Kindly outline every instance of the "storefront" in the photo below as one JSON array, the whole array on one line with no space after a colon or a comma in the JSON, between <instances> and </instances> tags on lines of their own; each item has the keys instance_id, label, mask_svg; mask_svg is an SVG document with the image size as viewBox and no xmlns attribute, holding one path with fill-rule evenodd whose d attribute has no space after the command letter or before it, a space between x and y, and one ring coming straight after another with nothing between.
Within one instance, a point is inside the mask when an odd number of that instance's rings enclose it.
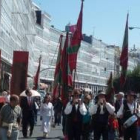
<instances>
[{"instance_id":1,"label":"storefront","mask_svg":"<svg viewBox=\"0 0 140 140\"><path fill-rule=\"evenodd\" d=\"M10 86L11 72L11 64L10 63L3 60L2 59L1 66L1 75L0 88L0 92L2 92L4 90L9 90Z\"/></svg>"}]
</instances>

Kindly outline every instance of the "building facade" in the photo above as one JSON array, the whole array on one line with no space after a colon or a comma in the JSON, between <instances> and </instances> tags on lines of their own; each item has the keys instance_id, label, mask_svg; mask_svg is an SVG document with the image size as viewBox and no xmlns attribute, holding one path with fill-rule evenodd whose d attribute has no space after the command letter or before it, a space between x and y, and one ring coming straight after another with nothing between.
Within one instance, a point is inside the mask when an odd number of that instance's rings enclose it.
<instances>
[{"instance_id":1,"label":"building facade","mask_svg":"<svg viewBox=\"0 0 140 140\"><path fill-rule=\"evenodd\" d=\"M57 57L59 47L59 38L61 34L65 36L66 35L65 31L61 31L53 26L51 24L51 16L47 13L42 11L39 6L34 3L30 0L0 0L0 6L1 4L0 13L0 47L2 55L2 85L1 89L7 88L4 80L10 75L13 56L13 51L17 50L20 51L29 51L29 58L28 73L32 78L33 83L33 77L36 73L40 56L42 57L40 75L41 82L46 82L50 87L50 91L52 88L54 77L54 73ZM106 87L107 80L109 77L111 71L115 77L120 74L119 59L120 55L120 51L119 47L113 45L109 45L105 43L101 40L94 38L91 36L89 37L84 34L84 39L81 43L81 46L78 53L77 69L75 75L75 84L76 88L80 88L89 87L95 94L99 90L104 90ZM129 58L129 69L133 69L135 64L134 59Z\"/></svg>"},{"instance_id":2,"label":"building facade","mask_svg":"<svg viewBox=\"0 0 140 140\"><path fill-rule=\"evenodd\" d=\"M35 27L34 29L35 23L35 14L33 10L32 9L32 1L30 0L1 0L0 3L0 45L2 61L1 69L2 73L1 78L2 76L1 83L2 81L0 89L2 90L4 89L8 89L9 87L8 82L7 84L8 79L6 79L10 74L8 73L11 73L11 67L13 59L13 51L28 51L29 53L29 62L28 71L29 75L33 75L34 71L34 65L32 65L34 61L33 58L33 52L32 48L34 47L34 43Z\"/></svg>"}]
</instances>

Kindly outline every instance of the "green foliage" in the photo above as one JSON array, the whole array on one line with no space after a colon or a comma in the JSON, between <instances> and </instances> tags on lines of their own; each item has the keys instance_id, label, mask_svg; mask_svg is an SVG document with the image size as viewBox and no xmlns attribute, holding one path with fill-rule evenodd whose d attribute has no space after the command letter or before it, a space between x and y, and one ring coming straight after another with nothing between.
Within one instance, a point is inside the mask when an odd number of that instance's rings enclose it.
<instances>
[{"instance_id":1,"label":"green foliage","mask_svg":"<svg viewBox=\"0 0 140 140\"><path fill-rule=\"evenodd\" d=\"M132 72L130 76L133 77L140 77L140 65L137 65Z\"/></svg>"},{"instance_id":2,"label":"green foliage","mask_svg":"<svg viewBox=\"0 0 140 140\"><path fill-rule=\"evenodd\" d=\"M120 77L115 77L113 80L113 85L115 89L115 91L116 93L120 91L122 91L126 92L130 90L132 90L138 93L139 91L140 93L140 85L139 87L140 83L140 65L137 65L132 71L128 70L130 71L127 71L127 77L126 82L123 89L120 88Z\"/></svg>"}]
</instances>

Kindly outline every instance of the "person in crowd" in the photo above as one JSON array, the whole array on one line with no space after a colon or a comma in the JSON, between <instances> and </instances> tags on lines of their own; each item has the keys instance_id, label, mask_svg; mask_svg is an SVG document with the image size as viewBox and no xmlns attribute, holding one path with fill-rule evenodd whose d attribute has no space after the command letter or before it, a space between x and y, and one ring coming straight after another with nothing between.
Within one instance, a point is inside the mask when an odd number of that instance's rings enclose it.
<instances>
[{"instance_id":1,"label":"person in crowd","mask_svg":"<svg viewBox=\"0 0 140 140\"><path fill-rule=\"evenodd\" d=\"M84 103L81 101L80 96L81 98L80 93L80 91L78 89L74 89L73 92L73 97L70 102L68 102L64 111L64 112L67 116L67 130L68 140L79 140L81 139L82 131L82 123L83 115L86 115L87 111L87 110Z\"/></svg>"},{"instance_id":2,"label":"person in crowd","mask_svg":"<svg viewBox=\"0 0 140 140\"><path fill-rule=\"evenodd\" d=\"M62 115L62 131L65 138L66 140L67 138L67 116L64 112L64 111L66 107L67 106L63 104ZM69 87L68 90L69 101L71 102L73 99L73 88L71 87Z\"/></svg>"},{"instance_id":3,"label":"person in crowd","mask_svg":"<svg viewBox=\"0 0 140 140\"><path fill-rule=\"evenodd\" d=\"M117 113L120 108L121 104L122 105L124 98L124 93L122 92L120 92L114 96L116 97L115 104L115 113Z\"/></svg>"},{"instance_id":4,"label":"person in crowd","mask_svg":"<svg viewBox=\"0 0 140 140\"><path fill-rule=\"evenodd\" d=\"M136 98L136 94L132 91L128 91L125 97L126 99L125 103L124 101L120 108L118 112L117 113L117 117L123 119L123 123L124 123L131 117L135 114L137 114L138 116L138 114L140 111L140 110L139 106L135 100ZM124 128L124 140L130 140L130 137L132 140L136 140L137 138L137 126L135 121L131 126Z\"/></svg>"},{"instance_id":5,"label":"person in crowd","mask_svg":"<svg viewBox=\"0 0 140 140\"><path fill-rule=\"evenodd\" d=\"M44 138L48 137L48 133L50 132L51 125L51 121L53 121L54 117L53 104L51 102L51 96L50 95L46 95L44 99L44 101L42 105L41 106L40 110L40 114L42 118L42 122L41 131L43 131L43 137L46 137Z\"/></svg>"},{"instance_id":6,"label":"person in crowd","mask_svg":"<svg viewBox=\"0 0 140 140\"><path fill-rule=\"evenodd\" d=\"M26 89L25 93L26 95L26 97L22 97L20 101L20 105L22 109L22 117L23 115L22 122L22 128L23 126L22 131L24 137L27 138L28 127L30 127L30 131L29 135L30 137L32 136L35 123L35 118L36 106L35 101L33 96L32 98L32 93L30 89Z\"/></svg>"},{"instance_id":7,"label":"person in crowd","mask_svg":"<svg viewBox=\"0 0 140 140\"><path fill-rule=\"evenodd\" d=\"M4 98L4 105L6 103L6 99L8 95L7 91L5 89L2 93L2 97Z\"/></svg>"},{"instance_id":8,"label":"person in crowd","mask_svg":"<svg viewBox=\"0 0 140 140\"><path fill-rule=\"evenodd\" d=\"M61 118L63 105L60 97L59 96L54 105L54 112L55 122L55 126L56 124L59 125L61 124Z\"/></svg>"},{"instance_id":9,"label":"person in crowd","mask_svg":"<svg viewBox=\"0 0 140 140\"><path fill-rule=\"evenodd\" d=\"M0 140L18 140L19 133L19 129L21 125L21 123L22 115L20 106L18 105L19 103L19 98L18 96L13 94L10 98L10 103L5 104L1 109L0 112Z\"/></svg>"},{"instance_id":10,"label":"person in crowd","mask_svg":"<svg viewBox=\"0 0 140 140\"><path fill-rule=\"evenodd\" d=\"M119 125L117 117L115 113L113 115L109 115L108 124L109 128L108 135L108 140L118 140L119 138Z\"/></svg>"},{"instance_id":11,"label":"person in crowd","mask_svg":"<svg viewBox=\"0 0 140 140\"><path fill-rule=\"evenodd\" d=\"M124 100L124 93L122 92L120 92L114 96L116 97L115 104L115 112L117 115L117 113L121 106ZM123 123L122 119L118 118L119 128L119 137L122 138L123 136L123 125L122 127Z\"/></svg>"},{"instance_id":12,"label":"person in crowd","mask_svg":"<svg viewBox=\"0 0 140 140\"><path fill-rule=\"evenodd\" d=\"M2 93L2 96L5 97L7 96L7 91L5 89Z\"/></svg>"},{"instance_id":13,"label":"person in crowd","mask_svg":"<svg viewBox=\"0 0 140 140\"><path fill-rule=\"evenodd\" d=\"M2 96L0 96L0 110L4 104L5 104L6 100L7 93L5 89L2 93Z\"/></svg>"},{"instance_id":14,"label":"person in crowd","mask_svg":"<svg viewBox=\"0 0 140 140\"><path fill-rule=\"evenodd\" d=\"M38 110L40 109L41 103L41 97L37 96L34 97L35 103L35 108L37 109L34 110L35 116L34 114L35 118L34 117L35 120L35 124L37 124L37 118Z\"/></svg>"},{"instance_id":15,"label":"person in crowd","mask_svg":"<svg viewBox=\"0 0 140 140\"><path fill-rule=\"evenodd\" d=\"M9 103L10 101L10 91L9 90L5 91L7 92L6 99L6 103Z\"/></svg>"},{"instance_id":16,"label":"person in crowd","mask_svg":"<svg viewBox=\"0 0 140 140\"><path fill-rule=\"evenodd\" d=\"M97 103L96 103L91 106L90 105L89 111L92 116L93 114L93 124L91 124L95 126L93 126L94 130L94 140L100 140L101 136L103 137L103 140L108 140L108 118L110 114L114 114L115 109L114 106L113 107L110 103L106 102L106 100L105 96L106 96L105 92L101 91L100 91L97 96L98 96L97 99Z\"/></svg>"},{"instance_id":17,"label":"person in crowd","mask_svg":"<svg viewBox=\"0 0 140 140\"><path fill-rule=\"evenodd\" d=\"M91 102L91 98L90 94L86 94L84 98L84 101L87 111L86 115L83 116L82 133L82 139L85 140L89 140L90 139L91 127L91 116L89 112L89 107L91 104L90 100Z\"/></svg>"}]
</instances>

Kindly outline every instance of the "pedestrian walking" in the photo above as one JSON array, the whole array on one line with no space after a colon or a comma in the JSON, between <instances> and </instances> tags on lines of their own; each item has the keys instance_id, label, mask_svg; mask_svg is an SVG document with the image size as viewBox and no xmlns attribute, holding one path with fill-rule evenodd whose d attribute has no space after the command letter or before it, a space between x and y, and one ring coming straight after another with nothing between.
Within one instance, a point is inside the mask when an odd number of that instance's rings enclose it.
<instances>
[{"instance_id":1,"label":"pedestrian walking","mask_svg":"<svg viewBox=\"0 0 140 140\"><path fill-rule=\"evenodd\" d=\"M18 105L19 103L19 97L16 95L12 95L10 98L10 103L5 104L1 109L0 112L0 140L18 140L19 133L19 129L21 124L21 119L22 115L20 106Z\"/></svg>"},{"instance_id":2,"label":"pedestrian walking","mask_svg":"<svg viewBox=\"0 0 140 140\"><path fill-rule=\"evenodd\" d=\"M56 102L54 104L54 113L55 121L54 125L57 125L55 124L60 125L61 123L61 118L63 105L60 97L58 98L57 98Z\"/></svg>"},{"instance_id":3,"label":"pedestrian walking","mask_svg":"<svg viewBox=\"0 0 140 140\"><path fill-rule=\"evenodd\" d=\"M51 121L55 120L54 119L54 113L53 106L51 102L51 96L50 95L46 95L44 99L43 105L42 103L40 110L40 114L42 119L41 131L43 131L43 137L46 137L44 138L48 137L48 133L50 132L51 126Z\"/></svg>"},{"instance_id":4,"label":"pedestrian walking","mask_svg":"<svg viewBox=\"0 0 140 140\"><path fill-rule=\"evenodd\" d=\"M25 93L26 95L25 97L21 97L20 104L20 105L22 109L22 132L24 137L27 138L28 128L30 128L30 132L29 134L30 138L32 136L35 123L35 117L36 107L36 103L34 97L32 97L32 91L30 89L26 89Z\"/></svg>"}]
</instances>

